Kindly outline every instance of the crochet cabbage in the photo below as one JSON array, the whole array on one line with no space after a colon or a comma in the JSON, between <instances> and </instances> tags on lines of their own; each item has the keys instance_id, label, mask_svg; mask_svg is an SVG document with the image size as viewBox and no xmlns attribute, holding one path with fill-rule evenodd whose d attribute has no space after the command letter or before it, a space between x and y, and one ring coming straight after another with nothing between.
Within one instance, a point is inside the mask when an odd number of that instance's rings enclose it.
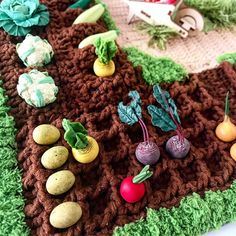
<instances>
[{"instance_id":1,"label":"crochet cabbage","mask_svg":"<svg viewBox=\"0 0 236 236\"><path fill-rule=\"evenodd\" d=\"M23 36L30 32L33 26L43 26L49 24L49 13L46 6L42 4L40 4L38 0L3 0L0 5L0 25L5 31L11 35L18 36Z\"/></svg>"}]
</instances>

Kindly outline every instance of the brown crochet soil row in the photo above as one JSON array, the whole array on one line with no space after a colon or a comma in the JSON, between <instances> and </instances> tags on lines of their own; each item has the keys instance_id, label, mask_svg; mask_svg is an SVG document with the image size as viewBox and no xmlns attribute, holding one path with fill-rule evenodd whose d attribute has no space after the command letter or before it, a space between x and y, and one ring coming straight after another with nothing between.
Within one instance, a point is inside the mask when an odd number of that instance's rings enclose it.
<instances>
[{"instance_id":1,"label":"brown crochet soil row","mask_svg":"<svg viewBox=\"0 0 236 236\"><path fill-rule=\"evenodd\" d=\"M230 102L233 121L236 122L236 69L227 63L222 64L219 68L192 75L185 82L162 86L170 91L171 95L176 101L186 136L192 144L189 156L184 160L172 160L163 149L165 142L174 133L164 133L151 125L151 121L146 109L148 104L156 104L155 100L152 95L152 88L146 85L141 76L141 68L134 68L122 51L118 52L115 58L116 72L114 76L109 78L98 78L94 75L92 67L96 56L92 45L80 51L77 46L82 39L91 34L106 31L102 23L96 24L86 24L70 26L81 10L65 10L73 1L65 0L45 0L44 3L49 7L51 18L50 24L45 31L36 29L35 34L47 39L54 48L55 54L53 62L38 70L50 72L60 90L56 102L42 109L36 109L29 106L17 95L16 86L19 75L28 71L19 59L14 44L23 40L19 38L10 37L4 32L0 30L0 68L4 81L4 87L10 99L9 104L12 108L10 114L14 116L18 130L17 139L19 153L18 158L19 164L23 171L23 187L26 200L25 213L27 222L31 230L31 234L44 236L53 235L109 235L115 227L135 220L145 215L145 207L157 208L162 207L171 207L178 204L183 197L193 192L197 192L201 194L206 190L226 189L236 177L235 162L230 158L229 151L230 144L224 144L215 138L214 129L223 117L224 98L227 91L230 91ZM69 169L76 175L76 185L68 192L58 197L51 196L45 189L45 184L48 176L54 172L43 168L40 162L40 157L49 147L36 145L32 138L32 131L38 124L49 123L58 127L61 132L61 139L57 144L68 146L63 139L63 130L61 124L63 118L82 122L88 130L90 135L96 138L100 147L99 157L93 162L86 165L77 163L70 154L69 161L60 169ZM158 164L152 167L154 174L145 184L148 192L140 202L133 204L125 203L119 195L119 185L124 177L137 174L142 168L136 159L134 154L136 146L142 139L142 132L139 126L128 127L120 122L117 112L117 106L120 101L129 101L127 95L129 91L135 89L140 93L143 103L143 116L151 137L161 148L161 158ZM76 225L64 230L57 230L49 225L49 215L53 208L64 201L77 201L83 209L83 217Z\"/></svg>"}]
</instances>

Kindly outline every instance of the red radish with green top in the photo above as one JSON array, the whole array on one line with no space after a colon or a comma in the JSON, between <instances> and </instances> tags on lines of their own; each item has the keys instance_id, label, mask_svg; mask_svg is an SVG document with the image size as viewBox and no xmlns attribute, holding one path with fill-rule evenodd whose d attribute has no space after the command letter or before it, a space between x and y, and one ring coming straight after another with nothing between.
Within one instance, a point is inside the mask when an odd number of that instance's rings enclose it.
<instances>
[{"instance_id":1,"label":"red radish with green top","mask_svg":"<svg viewBox=\"0 0 236 236\"><path fill-rule=\"evenodd\" d=\"M160 153L159 148L156 144L151 141L150 142L148 131L146 126L142 119L141 102L141 100L138 92L136 91L130 91L129 96L134 99L133 100L130 104L126 106L121 102L118 106L118 113L121 121L129 125L132 125L138 122L139 122L140 125L142 129L144 141L140 143L139 144L136 149L135 153L136 157L139 161L140 162L145 165L152 165L156 163L159 159L160 157Z\"/></svg>"},{"instance_id":2,"label":"red radish with green top","mask_svg":"<svg viewBox=\"0 0 236 236\"><path fill-rule=\"evenodd\" d=\"M168 131L175 130L177 134L169 139L166 144L166 151L174 158L181 159L185 157L189 152L190 148L190 144L188 140L184 136L179 116L177 112L177 108L173 100L170 95L167 91L163 91L157 84L153 88L153 94L159 104L160 104L161 108L157 108L156 106L152 105L148 105L148 111L152 118L152 125L157 126L166 132Z\"/></svg>"},{"instance_id":3,"label":"red radish with green top","mask_svg":"<svg viewBox=\"0 0 236 236\"><path fill-rule=\"evenodd\" d=\"M145 186L143 182L147 179L151 177L153 173L150 171L149 170L149 165L146 165L138 175L134 177L133 176L129 176L122 181L120 188L120 193L122 197L126 202L130 203L134 203L142 199L145 194L146 191Z\"/></svg>"}]
</instances>

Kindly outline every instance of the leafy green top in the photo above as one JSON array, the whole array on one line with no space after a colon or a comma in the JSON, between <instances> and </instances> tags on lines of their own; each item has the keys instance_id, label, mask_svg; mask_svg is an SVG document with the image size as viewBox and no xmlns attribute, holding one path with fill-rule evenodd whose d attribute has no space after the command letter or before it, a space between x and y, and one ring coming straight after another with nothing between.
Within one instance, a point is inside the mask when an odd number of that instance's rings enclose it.
<instances>
[{"instance_id":1,"label":"leafy green top","mask_svg":"<svg viewBox=\"0 0 236 236\"><path fill-rule=\"evenodd\" d=\"M87 137L88 133L81 123L77 122L70 122L69 120L65 119L63 119L62 125L65 131L64 138L71 147L77 149L81 149L85 148L88 144L88 139Z\"/></svg>"},{"instance_id":2,"label":"leafy green top","mask_svg":"<svg viewBox=\"0 0 236 236\"><path fill-rule=\"evenodd\" d=\"M144 182L146 179L150 178L153 174L153 172L151 171L149 171L149 167L151 166L147 165L141 170L141 172L133 178L132 182L136 184Z\"/></svg>"},{"instance_id":3,"label":"leafy green top","mask_svg":"<svg viewBox=\"0 0 236 236\"><path fill-rule=\"evenodd\" d=\"M118 106L118 113L121 121L129 125L133 125L134 123L138 122L138 119L142 117L141 105L141 101L139 93L135 90L134 91L130 91L128 95L129 95L129 97L133 98L132 102L128 105L126 106L122 103L124 102L120 102Z\"/></svg>"},{"instance_id":4,"label":"leafy green top","mask_svg":"<svg viewBox=\"0 0 236 236\"><path fill-rule=\"evenodd\" d=\"M110 41L105 40L100 37L96 40L95 44L96 50L95 52L99 59L101 63L106 64L108 64L112 59L115 55L117 51L117 47L114 40Z\"/></svg>"},{"instance_id":5,"label":"leafy green top","mask_svg":"<svg viewBox=\"0 0 236 236\"><path fill-rule=\"evenodd\" d=\"M149 105L148 107L148 111L152 118L152 121L153 125L157 126L163 130L163 131L167 131L176 130L181 123L177 110L177 108L173 100L168 92L161 89L159 85L155 85L153 88L153 94L159 104L160 104L161 108L157 108L157 107L153 105Z\"/></svg>"}]
</instances>

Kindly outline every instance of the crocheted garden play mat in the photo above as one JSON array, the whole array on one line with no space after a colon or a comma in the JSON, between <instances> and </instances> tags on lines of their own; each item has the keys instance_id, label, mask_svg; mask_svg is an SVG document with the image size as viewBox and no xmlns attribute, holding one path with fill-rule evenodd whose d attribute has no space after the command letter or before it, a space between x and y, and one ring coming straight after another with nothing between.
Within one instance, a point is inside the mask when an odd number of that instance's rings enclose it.
<instances>
[{"instance_id":1,"label":"crocheted garden play mat","mask_svg":"<svg viewBox=\"0 0 236 236\"><path fill-rule=\"evenodd\" d=\"M105 32L114 25L107 11L102 19L95 23L71 24L83 10L67 8L74 2L70 0L42 0L49 10L50 20L48 26L35 28L31 33L47 40L52 46L54 53L53 60L45 66L37 69L48 73L54 80L59 89L56 101L43 108L36 108L27 104L18 94L16 88L19 76L30 71L19 58L16 52L16 44L23 41L24 37L11 36L3 30L0 30L0 67L3 83L0 92L0 146L0 198L1 202L0 215L0 235L105 235L183 235L198 235L221 226L236 219L236 183L233 182L236 177L236 165L229 152L232 143L224 143L215 136L215 128L223 119L226 92L229 91L230 115L232 122L236 123L236 67L226 61L216 68L196 74L188 74L181 66L170 60L151 57L132 48L124 50L120 48L113 59L116 66L115 75L108 77L96 77L93 71L93 64L96 59L95 49L92 45L79 49L78 44L86 37L93 34ZM99 156L90 164L81 164L75 160L70 152L68 160L59 170L70 170L75 176L75 184L67 193L55 196L48 193L45 187L48 177L56 171L43 168L40 160L43 153L54 145L39 145L32 139L33 130L40 124L52 124L60 130L60 140L53 146L62 145L70 149L63 137L64 131L62 124L63 118L76 122L81 122L88 131L89 135L95 138L99 145ZM144 166L135 158L135 149L142 140L142 131L138 123L131 126L122 123L117 112L118 104L122 101L127 104L130 100L128 93L134 90L138 92L142 101L142 116L152 141L160 147L161 156L158 162L149 168L154 174L144 182L146 190L144 197L136 203L128 203L120 195L120 183L128 176L136 176ZM173 159L165 150L165 142L176 132L164 132L152 125L151 118L146 109L148 105L158 103L153 95L153 84L160 83L161 88L168 91L176 104L185 136L191 143L190 153L183 159ZM63 229L54 228L49 221L50 214L57 205L69 201L77 202L82 209L82 216L78 222L70 227ZM16 167L15 158L21 171L24 201L21 195L20 173Z\"/></svg>"}]
</instances>

